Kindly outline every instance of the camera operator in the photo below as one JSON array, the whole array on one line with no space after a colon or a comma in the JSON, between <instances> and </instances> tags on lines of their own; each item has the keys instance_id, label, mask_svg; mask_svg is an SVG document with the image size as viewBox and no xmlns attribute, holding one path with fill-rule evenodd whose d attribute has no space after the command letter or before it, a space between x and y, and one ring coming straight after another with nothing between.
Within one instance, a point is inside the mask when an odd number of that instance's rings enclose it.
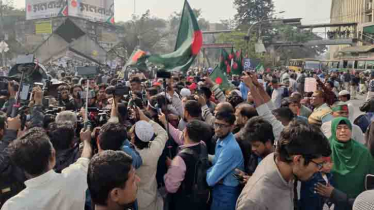
<instances>
[{"instance_id":1,"label":"camera operator","mask_svg":"<svg viewBox=\"0 0 374 210\"><path fill-rule=\"evenodd\" d=\"M17 194L26 187L23 182L27 180L25 175L21 169L14 165L14 164L10 159L10 153L8 145L16 139L18 130L21 128L21 121L19 116L15 118L10 118L6 121L5 113L1 113L0 122L1 128L2 138L0 142L0 209L6 201Z\"/></svg>"},{"instance_id":2,"label":"camera operator","mask_svg":"<svg viewBox=\"0 0 374 210\"><path fill-rule=\"evenodd\" d=\"M142 166L137 170L137 174L141 180L139 186L138 194L137 198L139 199L139 210L146 209L163 209L163 204L162 199L157 190L157 184L156 177L157 167L158 161L165 147L166 142L168 138L167 132L158 124L146 117L143 112L139 108L135 108L136 116L137 114L139 120L133 127L131 133L131 141L135 146L141 157L143 162Z\"/></svg>"},{"instance_id":3,"label":"camera operator","mask_svg":"<svg viewBox=\"0 0 374 210\"><path fill-rule=\"evenodd\" d=\"M6 112L7 116L10 116L12 111L13 106L16 102L16 95L19 88L19 84L15 81L10 81L8 84L8 90L9 96L8 100L3 106L2 111L5 112Z\"/></svg>"},{"instance_id":4,"label":"camera operator","mask_svg":"<svg viewBox=\"0 0 374 210\"><path fill-rule=\"evenodd\" d=\"M44 130L40 128L33 128L20 138L14 141L10 146L10 156L13 162L19 167L25 171L25 173L30 179L25 182L27 188L7 201L2 208L2 210L25 209L50 209L59 210L82 209L84 208L85 199L87 187L87 173L89 161L92 155L91 140L91 131L82 131L80 136L84 145L81 157L72 165L62 171L62 174L57 174L53 169L56 163L56 152Z\"/></svg>"}]
</instances>

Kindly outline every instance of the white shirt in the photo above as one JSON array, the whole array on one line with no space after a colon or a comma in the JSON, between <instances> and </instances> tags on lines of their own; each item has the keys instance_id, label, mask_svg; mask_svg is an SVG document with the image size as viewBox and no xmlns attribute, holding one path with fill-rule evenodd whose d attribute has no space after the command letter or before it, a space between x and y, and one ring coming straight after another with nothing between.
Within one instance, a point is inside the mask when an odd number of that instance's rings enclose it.
<instances>
[{"instance_id":1,"label":"white shirt","mask_svg":"<svg viewBox=\"0 0 374 210\"><path fill-rule=\"evenodd\" d=\"M355 119L354 118L355 115L354 114L354 107L352 103L350 102L352 101L346 101L348 102L344 102L348 105L349 117L349 119L352 123Z\"/></svg>"},{"instance_id":2,"label":"white shirt","mask_svg":"<svg viewBox=\"0 0 374 210\"><path fill-rule=\"evenodd\" d=\"M56 173L53 169L37 177L30 179L25 182L26 188L15 196L8 200L4 205L1 210L84 210L87 186L87 176L89 161L87 158L79 158L76 163L63 170L61 174Z\"/></svg>"},{"instance_id":3,"label":"white shirt","mask_svg":"<svg viewBox=\"0 0 374 210\"><path fill-rule=\"evenodd\" d=\"M354 124L352 124L352 139L360 143L365 144L365 141L363 133L360 127ZM323 123L321 129L324 134L327 138L330 138L332 134L331 131L331 125L332 121L328 121L328 122Z\"/></svg>"},{"instance_id":4,"label":"white shirt","mask_svg":"<svg viewBox=\"0 0 374 210\"><path fill-rule=\"evenodd\" d=\"M283 87L279 87L279 88L273 90L272 97L271 97L276 109L280 108L281 106L282 98L283 92L284 94L284 89Z\"/></svg>"}]
</instances>

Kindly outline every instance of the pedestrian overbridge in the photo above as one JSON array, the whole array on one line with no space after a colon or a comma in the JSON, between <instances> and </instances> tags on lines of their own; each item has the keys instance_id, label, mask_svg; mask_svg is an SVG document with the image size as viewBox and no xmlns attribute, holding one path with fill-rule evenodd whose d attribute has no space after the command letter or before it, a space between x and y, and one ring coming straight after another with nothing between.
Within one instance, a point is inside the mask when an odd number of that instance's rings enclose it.
<instances>
[{"instance_id":1,"label":"pedestrian overbridge","mask_svg":"<svg viewBox=\"0 0 374 210\"><path fill-rule=\"evenodd\" d=\"M340 23L338 24L323 24L305 25L301 25L297 27L300 29L309 29L315 34L322 39L315 40L311 40L306 42L298 43L297 42L277 41L271 43L276 46L304 46L327 45L349 45L354 46L358 43L357 30L358 23ZM317 31L314 29L320 29Z\"/></svg>"}]
</instances>

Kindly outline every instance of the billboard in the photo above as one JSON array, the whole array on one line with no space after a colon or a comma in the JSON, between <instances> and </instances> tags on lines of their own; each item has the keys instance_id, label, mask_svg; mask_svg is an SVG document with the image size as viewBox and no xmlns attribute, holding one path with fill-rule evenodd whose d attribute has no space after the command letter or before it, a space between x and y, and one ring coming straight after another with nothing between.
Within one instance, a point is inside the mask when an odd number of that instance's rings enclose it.
<instances>
[{"instance_id":1,"label":"billboard","mask_svg":"<svg viewBox=\"0 0 374 210\"><path fill-rule=\"evenodd\" d=\"M104 22L114 24L114 0L67 0L68 4L69 16L79 17L82 18L95 22Z\"/></svg>"},{"instance_id":2,"label":"billboard","mask_svg":"<svg viewBox=\"0 0 374 210\"><path fill-rule=\"evenodd\" d=\"M26 20L40 19L61 16L68 16L67 0L26 0Z\"/></svg>"},{"instance_id":3,"label":"billboard","mask_svg":"<svg viewBox=\"0 0 374 210\"><path fill-rule=\"evenodd\" d=\"M89 20L95 22L104 22L114 24L114 0L26 0L26 20L30 20L48 18L56 17L61 16L72 16L81 18Z\"/></svg>"}]
</instances>

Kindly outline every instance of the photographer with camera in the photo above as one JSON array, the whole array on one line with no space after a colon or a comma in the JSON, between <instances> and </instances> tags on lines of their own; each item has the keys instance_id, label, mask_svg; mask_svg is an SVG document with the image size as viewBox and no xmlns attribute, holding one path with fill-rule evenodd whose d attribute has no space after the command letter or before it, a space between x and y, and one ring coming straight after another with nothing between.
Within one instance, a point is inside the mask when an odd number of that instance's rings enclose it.
<instances>
[{"instance_id":1,"label":"photographer with camera","mask_svg":"<svg viewBox=\"0 0 374 210\"><path fill-rule=\"evenodd\" d=\"M22 170L13 163L10 159L10 153L9 144L13 142L17 137L17 133L21 127L21 121L19 116L15 118L10 118L6 119L5 113L1 113L0 118L1 132L3 136L0 142L0 209L6 201L17 194L26 187L23 182L27 180L25 175Z\"/></svg>"},{"instance_id":2,"label":"photographer with camera","mask_svg":"<svg viewBox=\"0 0 374 210\"><path fill-rule=\"evenodd\" d=\"M9 95L8 99L3 106L2 111L5 112L6 112L7 116L10 116L13 108L13 106L16 102L16 95L19 88L19 84L15 81L12 81L8 82L8 92L6 94L8 97Z\"/></svg>"},{"instance_id":3,"label":"photographer with camera","mask_svg":"<svg viewBox=\"0 0 374 210\"><path fill-rule=\"evenodd\" d=\"M157 167L158 161L165 147L166 142L168 138L167 132L158 124L151 120L137 107L134 110L138 120L131 130L131 141L140 155L142 159L143 163L141 167L137 170L137 174L141 180L139 186L137 197L139 201L139 210L158 209L163 209L163 200L161 196L157 190L157 184L156 177Z\"/></svg>"},{"instance_id":4,"label":"photographer with camera","mask_svg":"<svg viewBox=\"0 0 374 210\"><path fill-rule=\"evenodd\" d=\"M91 140L91 132L82 130L80 136L84 146L83 147L81 158L78 159L77 162L64 169L61 174L56 173L53 169L56 164L56 152L50 141L48 136L42 128L33 128L24 135L10 144L10 156L13 162L24 171L29 180L25 182L26 188L18 194L7 201L2 208L2 210L25 209L50 209L59 210L82 209L84 208L85 199L87 187L87 173L89 161L92 155Z\"/></svg>"},{"instance_id":5,"label":"photographer with camera","mask_svg":"<svg viewBox=\"0 0 374 210\"><path fill-rule=\"evenodd\" d=\"M58 103L59 107L65 107L65 110L74 110L75 108L72 102L73 98L69 95L69 90L68 86L64 85L61 85L58 89Z\"/></svg>"},{"instance_id":6,"label":"photographer with camera","mask_svg":"<svg viewBox=\"0 0 374 210\"><path fill-rule=\"evenodd\" d=\"M84 91L83 90L82 86L77 84L73 86L72 85L71 91L70 91L72 95L72 98L71 103L73 104L74 108L75 111L79 110L83 107L84 103L83 99L80 96L80 92Z\"/></svg>"}]
</instances>

